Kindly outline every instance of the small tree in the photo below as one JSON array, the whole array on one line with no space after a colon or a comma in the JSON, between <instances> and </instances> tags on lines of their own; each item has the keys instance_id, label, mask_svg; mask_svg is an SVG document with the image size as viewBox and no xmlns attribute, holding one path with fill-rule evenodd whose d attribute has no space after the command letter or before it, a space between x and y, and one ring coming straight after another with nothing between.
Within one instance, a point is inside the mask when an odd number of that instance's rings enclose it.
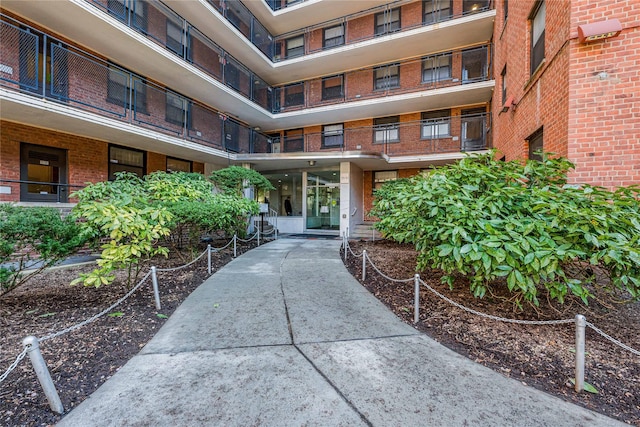
<instances>
[{"instance_id":1,"label":"small tree","mask_svg":"<svg viewBox=\"0 0 640 427\"><path fill-rule=\"evenodd\" d=\"M544 156L542 161L502 162L494 160L495 152L484 155L468 157L456 163L408 180L383 186L383 190L378 192L372 214L380 218L377 228L386 236L400 242L413 243L418 251L418 270L429 266L442 269L446 274L442 279L452 287L453 272L469 277L471 290L475 296L482 297L496 279L502 278L519 306L523 300L538 305L538 294L543 290L553 299L562 303L569 292L588 303L596 280L595 269L609 275L608 292L623 290L634 300L640 299L640 190L637 186L611 192L599 187L566 185L566 173L573 166L567 159ZM575 267L587 274L573 275L568 272Z\"/></svg>"},{"instance_id":2,"label":"small tree","mask_svg":"<svg viewBox=\"0 0 640 427\"><path fill-rule=\"evenodd\" d=\"M69 217L62 219L58 210L52 208L38 207L21 207L8 204L0 204L0 295L7 293L21 285L29 278L74 253L86 244L87 238L76 223Z\"/></svg>"}]
</instances>

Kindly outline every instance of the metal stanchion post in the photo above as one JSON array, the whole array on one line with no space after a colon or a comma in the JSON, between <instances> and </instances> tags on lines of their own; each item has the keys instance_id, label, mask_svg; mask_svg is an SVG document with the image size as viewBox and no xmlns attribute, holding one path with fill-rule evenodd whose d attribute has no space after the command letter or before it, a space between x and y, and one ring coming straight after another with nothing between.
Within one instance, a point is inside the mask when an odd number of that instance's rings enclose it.
<instances>
[{"instance_id":1,"label":"metal stanchion post","mask_svg":"<svg viewBox=\"0 0 640 427\"><path fill-rule=\"evenodd\" d=\"M585 359L585 340L586 318L582 315L575 315L576 333L576 349L575 353L576 357L575 364L575 391L579 392L584 390Z\"/></svg>"},{"instance_id":2,"label":"metal stanchion post","mask_svg":"<svg viewBox=\"0 0 640 427\"><path fill-rule=\"evenodd\" d=\"M260 239L261 233L259 230L257 233L257 246L260 246Z\"/></svg>"},{"instance_id":3,"label":"metal stanchion post","mask_svg":"<svg viewBox=\"0 0 640 427\"><path fill-rule=\"evenodd\" d=\"M212 269L212 263L211 250L211 246L209 243L207 247L208 266L208 274L211 275Z\"/></svg>"},{"instance_id":4,"label":"metal stanchion post","mask_svg":"<svg viewBox=\"0 0 640 427\"><path fill-rule=\"evenodd\" d=\"M414 293L415 291L414 300L414 324L417 324L419 320L420 312L419 303L420 305L420 294L419 296L420 288L420 276L419 274L415 274L414 279Z\"/></svg>"},{"instance_id":5,"label":"metal stanchion post","mask_svg":"<svg viewBox=\"0 0 640 427\"><path fill-rule=\"evenodd\" d=\"M27 353L30 359L35 372L42 387L51 409L58 414L63 414L64 410L63 406L44 360L40 351L38 338L34 336L28 336L23 340L23 344L27 349Z\"/></svg>"},{"instance_id":6,"label":"metal stanchion post","mask_svg":"<svg viewBox=\"0 0 640 427\"><path fill-rule=\"evenodd\" d=\"M233 256L234 258L237 257L237 234L234 234L233 239Z\"/></svg>"},{"instance_id":7,"label":"metal stanchion post","mask_svg":"<svg viewBox=\"0 0 640 427\"><path fill-rule=\"evenodd\" d=\"M362 256L363 254L362 265L362 281L364 282L366 279L366 269L367 251L365 250L363 250Z\"/></svg>"},{"instance_id":8,"label":"metal stanchion post","mask_svg":"<svg viewBox=\"0 0 640 427\"><path fill-rule=\"evenodd\" d=\"M158 285L156 267L152 265L151 269L152 275L152 284L154 293L155 303L156 309L159 310L161 309L161 305L158 287Z\"/></svg>"}]
</instances>

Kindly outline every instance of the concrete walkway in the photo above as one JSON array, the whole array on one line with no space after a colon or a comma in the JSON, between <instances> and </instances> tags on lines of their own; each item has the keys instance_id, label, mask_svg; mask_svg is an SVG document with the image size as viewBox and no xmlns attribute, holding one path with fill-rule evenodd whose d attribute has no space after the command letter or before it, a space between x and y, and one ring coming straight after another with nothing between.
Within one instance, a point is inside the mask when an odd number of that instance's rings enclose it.
<instances>
[{"instance_id":1,"label":"concrete walkway","mask_svg":"<svg viewBox=\"0 0 640 427\"><path fill-rule=\"evenodd\" d=\"M454 353L399 320L350 276L339 258L339 241L282 239L253 250L232 261L200 286L176 311L146 347L58 425L62 426L449 426L614 426L623 424L528 387Z\"/></svg>"}]
</instances>

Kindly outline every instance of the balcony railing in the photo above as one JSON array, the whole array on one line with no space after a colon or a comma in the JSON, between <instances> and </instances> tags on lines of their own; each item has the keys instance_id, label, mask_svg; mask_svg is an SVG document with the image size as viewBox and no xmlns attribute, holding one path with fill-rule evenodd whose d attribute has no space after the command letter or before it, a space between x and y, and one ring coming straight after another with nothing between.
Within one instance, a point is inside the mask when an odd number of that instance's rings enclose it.
<instances>
[{"instance_id":1,"label":"balcony railing","mask_svg":"<svg viewBox=\"0 0 640 427\"><path fill-rule=\"evenodd\" d=\"M308 0L265 0L269 7L274 11L275 11L288 7L307 1Z\"/></svg>"},{"instance_id":2,"label":"balcony railing","mask_svg":"<svg viewBox=\"0 0 640 427\"><path fill-rule=\"evenodd\" d=\"M437 127L429 121L414 122L391 125L348 128L339 131L333 128L331 133L302 134L283 139L272 138L221 114L217 111L168 89L149 82L144 77L96 57L90 53L67 45L56 39L3 15L0 24L0 34L2 38L2 68L0 72L0 85L5 88L74 107L89 112L213 148L230 152L247 153L342 151L346 150L383 152L389 155L423 154L479 150L488 147L487 128L488 114L451 117Z\"/></svg>"},{"instance_id":3,"label":"balcony railing","mask_svg":"<svg viewBox=\"0 0 640 427\"><path fill-rule=\"evenodd\" d=\"M59 40L20 24L3 15L0 24L0 33L2 37L2 61L3 67L0 71L0 86L68 105L86 111L222 150L241 153L254 152L253 144L263 145L267 137L244 125L224 116L217 111L163 87L150 83L143 77L94 56L87 52L66 45Z\"/></svg>"},{"instance_id":4,"label":"balcony railing","mask_svg":"<svg viewBox=\"0 0 640 427\"><path fill-rule=\"evenodd\" d=\"M344 127L340 130L332 126L331 130L279 138L271 138L270 144L261 146L266 151L258 151L258 147L254 145L255 153L328 152L359 151L381 153L392 156L426 155L443 153L483 151L491 146L490 125L490 113L478 113L401 123L358 127Z\"/></svg>"},{"instance_id":5,"label":"balcony railing","mask_svg":"<svg viewBox=\"0 0 640 427\"><path fill-rule=\"evenodd\" d=\"M273 89L273 112L277 113L341 103L358 101L420 91L438 89L491 80L493 78L490 65L492 52L490 44L479 47L429 56L420 59L389 64L352 71L342 74L280 86Z\"/></svg>"},{"instance_id":6,"label":"balcony railing","mask_svg":"<svg viewBox=\"0 0 640 427\"><path fill-rule=\"evenodd\" d=\"M493 0L461 1L444 2L440 0L413 2L398 0L393 2L312 26L304 28L274 37L274 62L314 53L377 38L389 34L407 31L490 10L493 8ZM295 41L292 48L288 45Z\"/></svg>"}]
</instances>

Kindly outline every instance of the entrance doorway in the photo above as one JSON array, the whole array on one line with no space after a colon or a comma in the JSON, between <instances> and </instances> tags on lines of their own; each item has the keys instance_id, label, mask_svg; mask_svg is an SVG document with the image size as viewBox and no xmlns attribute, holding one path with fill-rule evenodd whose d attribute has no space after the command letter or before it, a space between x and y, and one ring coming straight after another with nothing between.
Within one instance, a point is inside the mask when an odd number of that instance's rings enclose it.
<instances>
[{"instance_id":1,"label":"entrance doorway","mask_svg":"<svg viewBox=\"0 0 640 427\"><path fill-rule=\"evenodd\" d=\"M68 190L66 186L57 184L67 184L67 178L66 160L67 154L65 150L23 143L21 147L20 180L26 182L21 184L20 199L22 201L57 202L66 203L68 200Z\"/></svg>"},{"instance_id":2,"label":"entrance doorway","mask_svg":"<svg viewBox=\"0 0 640 427\"><path fill-rule=\"evenodd\" d=\"M317 231L323 230L328 231L339 231L340 227L340 180L339 171L329 171L311 172L307 173L306 200L306 229Z\"/></svg>"}]
</instances>

